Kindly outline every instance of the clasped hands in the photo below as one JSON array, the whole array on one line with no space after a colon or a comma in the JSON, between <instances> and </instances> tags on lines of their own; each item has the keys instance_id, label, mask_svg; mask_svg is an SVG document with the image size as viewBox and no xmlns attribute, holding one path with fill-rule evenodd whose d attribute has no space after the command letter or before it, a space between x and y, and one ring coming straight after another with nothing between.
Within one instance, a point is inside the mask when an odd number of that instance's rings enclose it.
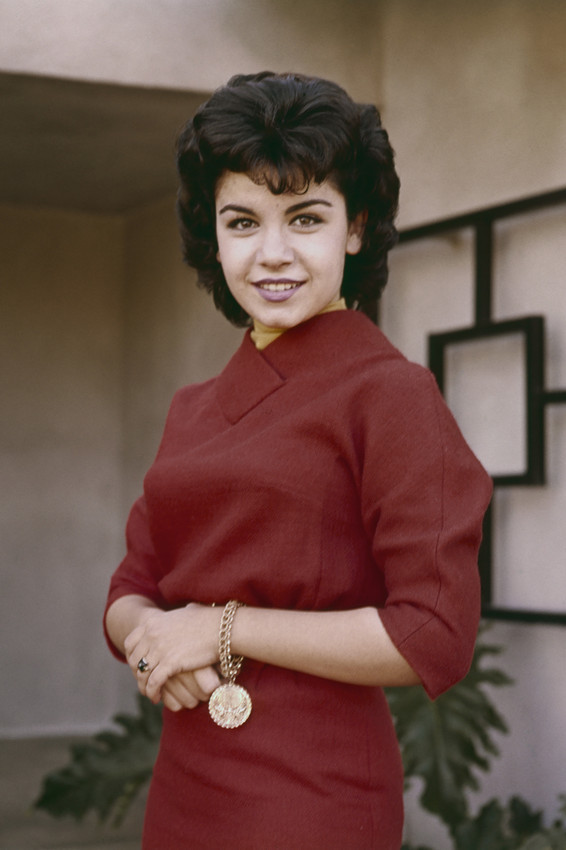
<instances>
[{"instance_id":1,"label":"clasped hands","mask_svg":"<svg viewBox=\"0 0 566 850\"><path fill-rule=\"evenodd\" d=\"M218 638L222 609L193 603L181 608L166 612L156 607L144 612L139 624L133 629L124 642L126 658L137 682L139 691L154 703L161 701L169 710L178 711L184 708L191 709L207 699L222 681L214 665L218 662ZM147 661L147 671L141 671L138 666L141 659Z\"/></svg>"}]
</instances>

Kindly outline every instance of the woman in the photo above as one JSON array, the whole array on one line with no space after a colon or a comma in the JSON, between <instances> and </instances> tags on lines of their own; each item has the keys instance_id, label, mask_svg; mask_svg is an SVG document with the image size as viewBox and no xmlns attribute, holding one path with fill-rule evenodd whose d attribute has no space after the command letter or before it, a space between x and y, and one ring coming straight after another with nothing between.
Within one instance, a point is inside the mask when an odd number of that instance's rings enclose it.
<instances>
[{"instance_id":1,"label":"woman","mask_svg":"<svg viewBox=\"0 0 566 850\"><path fill-rule=\"evenodd\" d=\"M129 664L143 694L165 705L163 736L148 800L143 845L146 850L229 847L239 850L329 850L333 848L400 850L402 825L402 771L397 741L381 687L421 683L433 699L463 676L470 662L479 616L477 557L483 513L490 497L489 479L469 450L427 370L408 362L363 314L351 309L377 297L387 280L387 252L393 245L399 184L388 139L375 108L357 105L334 83L300 76L267 74L235 77L208 100L181 134L178 145L179 212L186 259L228 319L249 329L239 349L218 378L179 390L173 400L159 451L128 521L128 553L112 579L105 622L111 649Z\"/></svg>"}]
</instances>

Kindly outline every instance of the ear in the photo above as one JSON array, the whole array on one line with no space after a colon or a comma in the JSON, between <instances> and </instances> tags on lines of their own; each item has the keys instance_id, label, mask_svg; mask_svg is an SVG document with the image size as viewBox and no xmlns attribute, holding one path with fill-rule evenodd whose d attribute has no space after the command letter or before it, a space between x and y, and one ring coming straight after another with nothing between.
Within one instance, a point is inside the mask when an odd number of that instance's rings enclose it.
<instances>
[{"instance_id":1,"label":"ear","mask_svg":"<svg viewBox=\"0 0 566 850\"><path fill-rule=\"evenodd\" d=\"M346 247L346 253L352 255L357 254L361 250L363 237L368 217L367 209L357 215L349 225Z\"/></svg>"}]
</instances>

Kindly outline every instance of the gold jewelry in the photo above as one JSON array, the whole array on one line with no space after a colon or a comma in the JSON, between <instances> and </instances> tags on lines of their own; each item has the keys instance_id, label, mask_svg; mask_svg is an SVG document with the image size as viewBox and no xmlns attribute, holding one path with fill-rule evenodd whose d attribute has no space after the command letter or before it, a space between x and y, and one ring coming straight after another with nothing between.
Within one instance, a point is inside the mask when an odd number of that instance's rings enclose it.
<instances>
[{"instance_id":1,"label":"gold jewelry","mask_svg":"<svg viewBox=\"0 0 566 850\"><path fill-rule=\"evenodd\" d=\"M236 657L231 655L231 632L236 610L244 604L232 599L224 606L219 633L219 657L221 674L228 682L216 688L210 697L208 705L211 717L216 724L224 728L236 728L245 723L251 713L252 705L249 693L242 687L235 684L235 680L240 671L243 661L243 656Z\"/></svg>"}]
</instances>

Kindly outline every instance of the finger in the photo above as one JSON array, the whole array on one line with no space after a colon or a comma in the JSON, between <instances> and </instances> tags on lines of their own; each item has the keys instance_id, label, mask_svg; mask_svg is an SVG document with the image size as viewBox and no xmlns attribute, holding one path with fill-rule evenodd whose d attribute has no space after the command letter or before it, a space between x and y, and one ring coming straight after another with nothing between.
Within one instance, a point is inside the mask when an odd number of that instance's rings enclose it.
<instances>
[{"instance_id":1,"label":"finger","mask_svg":"<svg viewBox=\"0 0 566 850\"><path fill-rule=\"evenodd\" d=\"M172 671L172 674L169 673L165 664L158 664L148 675L145 682L146 691L146 695L152 702L156 703L160 701L163 687L171 676L175 674L176 671Z\"/></svg>"},{"instance_id":2,"label":"finger","mask_svg":"<svg viewBox=\"0 0 566 850\"><path fill-rule=\"evenodd\" d=\"M198 669L194 671L194 678L196 683L207 699L217 687L221 684L221 680L216 670L212 666Z\"/></svg>"},{"instance_id":3,"label":"finger","mask_svg":"<svg viewBox=\"0 0 566 850\"><path fill-rule=\"evenodd\" d=\"M142 680L145 684L152 671L153 667L151 660L147 654L140 656L138 661L138 654L132 655L130 665L131 669L138 680Z\"/></svg>"},{"instance_id":4,"label":"finger","mask_svg":"<svg viewBox=\"0 0 566 850\"><path fill-rule=\"evenodd\" d=\"M190 672L182 672L169 679L164 688L171 688L175 696L182 701L195 699L199 701L208 701L211 693L221 684L221 680L214 668L203 668Z\"/></svg>"},{"instance_id":5,"label":"finger","mask_svg":"<svg viewBox=\"0 0 566 850\"><path fill-rule=\"evenodd\" d=\"M175 685L177 698L186 694L200 702L208 700L210 694L201 688L195 677L194 671L189 672L183 672L172 678L167 682Z\"/></svg>"},{"instance_id":6,"label":"finger","mask_svg":"<svg viewBox=\"0 0 566 850\"><path fill-rule=\"evenodd\" d=\"M124 640L124 648L127 659L132 655L133 652L136 648L142 637L142 629L139 627L134 628Z\"/></svg>"},{"instance_id":7,"label":"finger","mask_svg":"<svg viewBox=\"0 0 566 850\"><path fill-rule=\"evenodd\" d=\"M146 656L142 656L135 665L132 661L129 665L133 676L136 681L139 692L146 697L146 689L147 681L151 671L151 665ZM148 665L148 669L144 671L145 665Z\"/></svg>"},{"instance_id":8,"label":"finger","mask_svg":"<svg viewBox=\"0 0 566 850\"><path fill-rule=\"evenodd\" d=\"M146 696L146 685L145 680L141 677L137 676L136 678L138 690L139 691L141 695Z\"/></svg>"},{"instance_id":9,"label":"finger","mask_svg":"<svg viewBox=\"0 0 566 850\"><path fill-rule=\"evenodd\" d=\"M139 669L138 665L140 665L143 658L147 661L148 655L147 656L148 646L138 643L133 645L130 649L125 651L126 660L131 670L136 674Z\"/></svg>"},{"instance_id":10,"label":"finger","mask_svg":"<svg viewBox=\"0 0 566 850\"><path fill-rule=\"evenodd\" d=\"M199 704L200 699L175 678L169 680L162 690L162 697L163 701L167 706L166 698L171 698L177 702L182 708L193 709Z\"/></svg>"},{"instance_id":11,"label":"finger","mask_svg":"<svg viewBox=\"0 0 566 850\"><path fill-rule=\"evenodd\" d=\"M177 712L183 709L183 704L177 700L174 696L165 690L164 689L163 696L163 703L165 707L174 712Z\"/></svg>"}]
</instances>

